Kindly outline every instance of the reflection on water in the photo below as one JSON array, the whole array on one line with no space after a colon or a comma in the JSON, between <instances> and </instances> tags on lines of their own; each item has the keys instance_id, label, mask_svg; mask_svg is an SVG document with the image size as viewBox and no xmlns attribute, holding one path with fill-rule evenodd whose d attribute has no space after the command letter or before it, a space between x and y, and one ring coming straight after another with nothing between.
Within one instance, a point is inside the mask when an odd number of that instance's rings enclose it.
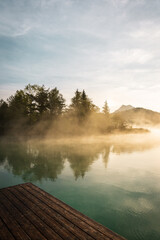
<instances>
[{"instance_id":1,"label":"reflection on water","mask_svg":"<svg viewBox=\"0 0 160 240\"><path fill-rule=\"evenodd\" d=\"M160 164L159 159L160 153L159 142L147 139L145 141L141 139L134 141L127 139L122 141L118 137L116 141L94 142L73 142L61 144L55 143L5 143L0 143L0 187L7 187L7 186L30 181L79 210L129 239L160 239L160 211L159 207L160 199Z\"/></svg>"},{"instance_id":2,"label":"reflection on water","mask_svg":"<svg viewBox=\"0 0 160 240\"><path fill-rule=\"evenodd\" d=\"M83 178L90 169L90 167L94 162L98 160L101 154L104 163L105 169L107 166L110 152L117 154L128 153L139 151L143 151L147 149L152 148L153 145L149 144L129 143L115 143L117 144L110 143L74 144L69 145L67 144L63 145L55 144L41 144L25 143L21 144L17 143L11 143L5 144L1 143L0 148L0 166L16 175L20 175L25 181L33 181L45 179L55 180L62 172L65 165L65 161L69 163L74 175L76 181L79 177Z\"/></svg>"},{"instance_id":3,"label":"reflection on water","mask_svg":"<svg viewBox=\"0 0 160 240\"><path fill-rule=\"evenodd\" d=\"M99 158L99 154L103 153L104 162L106 167L107 165L110 148L110 146L103 146L99 144L95 146L96 145L75 145L71 146L65 145L57 145L53 146L44 144L45 145L31 144L8 144L1 146L0 161L1 167L11 172L15 175L20 175L24 181L34 181L38 180L47 179L53 180L57 179L58 175L62 173L66 160L70 165L70 167L72 170L76 181L80 177L84 177L89 170L91 164Z\"/></svg>"}]
</instances>

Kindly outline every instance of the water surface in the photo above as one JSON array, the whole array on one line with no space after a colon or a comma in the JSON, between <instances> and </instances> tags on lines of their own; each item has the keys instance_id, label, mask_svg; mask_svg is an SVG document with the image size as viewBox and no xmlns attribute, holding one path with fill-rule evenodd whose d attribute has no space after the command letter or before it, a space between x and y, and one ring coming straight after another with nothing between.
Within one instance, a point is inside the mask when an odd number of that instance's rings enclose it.
<instances>
[{"instance_id":1,"label":"water surface","mask_svg":"<svg viewBox=\"0 0 160 240\"><path fill-rule=\"evenodd\" d=\"M61 143L53 142L49 142L7 143L2 141L0 145L0 188L26 182L31 182L75 208L130 240L160 240L160 145L158 140L152 138L148 135L144 137L138 135L134 136L131 135L125 138L118 137L113 140L109 139L102 140L98 138L91 141L83 141L79 140Z\"/></svg>"}]
</instances>

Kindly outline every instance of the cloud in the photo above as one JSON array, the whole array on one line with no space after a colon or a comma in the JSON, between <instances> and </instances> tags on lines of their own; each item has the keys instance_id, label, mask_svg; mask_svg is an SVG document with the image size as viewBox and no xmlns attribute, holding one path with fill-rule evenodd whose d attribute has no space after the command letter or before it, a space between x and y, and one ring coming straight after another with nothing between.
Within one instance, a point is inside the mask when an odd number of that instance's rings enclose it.
<instances>
[{"instance_id":1,"label":"cloud","mask_svg":"<svg viewBox=\"0 0 160 240\"><path fill-rule=\"evenodd\" d=\"M112 52L111 55L111 62L112 60L114 64L120 64L126 67L126 65L133 64L131 63L138 64L144 64L146 63L153 58L152 54L149 52L145 50L136 48L137 49L124 49Z\"/></svg>"},{"instance_id":2,"label":"cloud","mask_svg":"<svg viewBox=\"0 0 160 240\"><path fill-rule=\"evenodd\" d=\"M110 97L113 107L124 103L125 102L137 104L137 98L144 107L148 101L147 94L153 95L152 108L157 106L157 110L160 110L155 102L157 100L158 90L154 98L151 86L157 86L159 79L160 52L159 48L160 32L160 19L158 11L160 8L158 1L140 0L89 0L84 1L74 0L38 0L18 1L6 0L0 2L0 69L1 73L0 80L0 84L14 84L18 86L25 86L28 82L56 86L63 90L67 96L71 96L76 88L85 88L96 103L101 106L106 98ZM135 100L134 94L139 94ZM140 94L143 94L143 100Z\"/></svg>"},{"instance_id":3,"label":"cloud","mask_svg":"<svg viewBox=\"0 0 160 240\"><path fill-rule=\"evenodd\" d=\"M22 36L28 33L31 29L31 27L29 26L25 27L24 27L18 31L13 34L13 37Z\"/></svg>"},{"instance_id":4,"label":"cloud","mask_svg":"<svg viewBox=\"0 0 160 240\"><path fill-rule=\"evenodd\" d=\"M141 22L141 23L138 29L135 30L130 32L130 36L134 39L142 41L146 41L146 40L150 42L150 41L154 42L152 41L156 41L158 40L159 42L160 37L160 33L159 24L154 23L156 22L148 21L144 21L146 22Z\"/></svg>"}]
</instances>

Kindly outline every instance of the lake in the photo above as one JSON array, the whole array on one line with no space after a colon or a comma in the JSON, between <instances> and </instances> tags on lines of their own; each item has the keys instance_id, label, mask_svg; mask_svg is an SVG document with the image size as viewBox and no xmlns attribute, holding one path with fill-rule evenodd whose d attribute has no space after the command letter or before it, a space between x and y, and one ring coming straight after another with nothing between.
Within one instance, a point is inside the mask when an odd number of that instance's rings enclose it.
<instances>
[{"instance_id":1,"label":"lake","mask_svg":"<svg viewBox=\"0 0 160 240\"><path fill-rule=\"evenodd\" d=\"M26 182L31 182L83 213L130 240L160 240L160 145L159 136L156 131L154 134L120 136L110 137L96 137L71 140L35 142L11 142L1 141L0 146L0 188Z\"/></svg>"}]
</instances>

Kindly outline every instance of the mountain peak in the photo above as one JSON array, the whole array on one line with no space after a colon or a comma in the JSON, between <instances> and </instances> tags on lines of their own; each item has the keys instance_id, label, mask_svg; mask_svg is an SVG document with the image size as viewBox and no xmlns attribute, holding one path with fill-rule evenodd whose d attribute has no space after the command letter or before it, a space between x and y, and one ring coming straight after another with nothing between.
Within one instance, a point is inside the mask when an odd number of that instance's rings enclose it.
<instances>
[{"instance_id":1,"label":"mountain peak","mask_svg":"<svg viewBox=\"0 0 160 240\"><path fill-rule=\"evenodd\" d=\"M115 113L125 111L132 109L134 109L134 107L130 105L122 105L120 108L115 111Z\"/></svg>"}]
</instances>

